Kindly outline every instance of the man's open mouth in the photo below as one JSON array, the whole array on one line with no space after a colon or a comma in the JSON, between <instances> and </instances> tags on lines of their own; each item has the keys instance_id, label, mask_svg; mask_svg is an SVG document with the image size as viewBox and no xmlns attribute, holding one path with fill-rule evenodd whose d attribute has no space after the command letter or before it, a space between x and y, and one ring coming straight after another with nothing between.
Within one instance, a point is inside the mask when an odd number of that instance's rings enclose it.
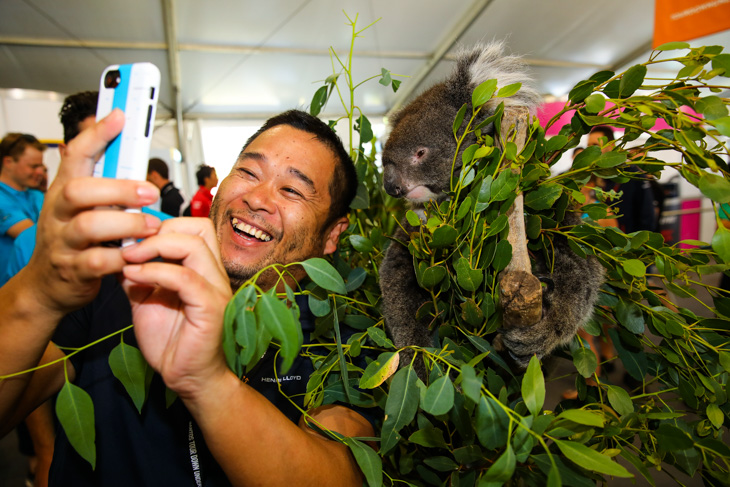
<instances>
[{"instance_id":1,"label":"man's open mouth","mask_svg":"<svg viewBox=\"0 0 730 487\"><path fill-rule=\"evenodd\" d=\"M258 228L252 226L242 221L235 217L232 217L231 222L233 227L236 232L244 236L257 239L263 242L269 242L272 238L269 234Z\"/></svg>"}]
</instances>

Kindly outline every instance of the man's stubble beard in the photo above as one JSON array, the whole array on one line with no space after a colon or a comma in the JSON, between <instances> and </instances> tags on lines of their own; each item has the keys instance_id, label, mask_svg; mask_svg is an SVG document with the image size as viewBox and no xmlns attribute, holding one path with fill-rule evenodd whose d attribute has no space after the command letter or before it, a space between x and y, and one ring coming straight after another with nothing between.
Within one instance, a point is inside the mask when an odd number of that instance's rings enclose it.
<instances>
[{"instance_id":1,"label":"man's stubble beard","mask_svg":"<svg viewBox=\"0 0 730 487\"><path fill-rule=\"evenodd\" d=\"M255 263L243 264L232 259L221 256L223 264L231 284L231 288L234 292L252 278L262 269L275 263L284 264L305 260L309 258L322 256L324 247L323 240L318 242L317 238L323 230L319 228L309 234L304 227L294 231L286 247L280 247L285 236L282 232L278 237L282 240L277 241L271 249ZM265 289L274 285L279 278L277 271L272 268L262 273L257 280L257 284ZM216 236L220 247L220 235L218 231L218 221L219 200L214 199L209 216L216 228ZM302 279L304 270L298 265L295 269L290 269L289 272L295 275L296 280ZM219 223L223 226L228 220L230 215L224 215L224 219Z\"/></svg>"}]
</instances>

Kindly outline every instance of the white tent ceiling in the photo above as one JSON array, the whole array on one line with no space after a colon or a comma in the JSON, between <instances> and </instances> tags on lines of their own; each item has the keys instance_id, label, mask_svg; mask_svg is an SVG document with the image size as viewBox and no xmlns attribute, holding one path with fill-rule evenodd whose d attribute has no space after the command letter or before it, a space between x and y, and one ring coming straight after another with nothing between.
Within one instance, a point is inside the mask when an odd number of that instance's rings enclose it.
<instances>
[{"instance_id":1,"label":"white tent ceiling","mask_svg":"<svg viewBox=\"0 0 730 487\"><path fill-rule=\"evenodd\" d=\"M357 91L356 102L367 115L384 115L409 94L417 93L450 71L452 64L449 57L456 45L505 38L510 51L524 56L545 95L563 96L575 83L601 69L618 69L638 59L646 59L652 39L654 6L653 0L615 0L611 2L588 0L282 0L122 0L1 0L0 5L0 88L22 88L71 93L97 87L99 74L106 65L142 61L154 62L164 72L158 118L260 118L294 107L306 108L320 82L332 73L330 45L342 56L348 51L351 33L344 11L362 27L382 18L355 42L354 77L356 82L379 73L383 67L405 77L398 94L372 80ZM726 32L701 41L728 46L730 35ZM325 114L342 113L335 104L324 110Z\"/></svg>"}]
</instances>

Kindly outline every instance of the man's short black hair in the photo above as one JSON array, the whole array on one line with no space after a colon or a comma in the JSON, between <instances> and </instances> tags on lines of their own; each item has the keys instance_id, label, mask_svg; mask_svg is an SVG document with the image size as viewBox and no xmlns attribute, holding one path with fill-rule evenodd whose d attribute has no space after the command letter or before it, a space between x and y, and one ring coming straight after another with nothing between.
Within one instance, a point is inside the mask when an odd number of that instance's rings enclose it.
<instances>
[{"instance_id":1,"label":"man's short black hair","mask_svg":"<svg viewBox=\"0 0 730 487\"><path fill-rule=\"evenodd\" d=\"M610 126L604 125L599 125L593 127L589 133L599 133L606 138L608 142L615 140L614 131Z\"/></svg>"},{"instance_id":2,"label":"man's short black hair","mask_svg":"<svg viewBox=\"0 0 730 487\"><path fill-rule=\"evenodd\" d=\"M149 160L147 175L154 171L158 173L161 177L165 179L169 179L169 169L165 161L161 159L157 158L153 158Z\"/></svg>"},{"instance_id":3,"label":"man's short black hair","mask_svg":"<svg viewBox=\"0 0 730 487\"><path fill-rule=\"evenodd\" d=\"M356 194L358 184L356 170L351 158L336 133L323 121L303 111L297 110L289 110L267 120L261 128L246 141L241 153L262 133L279 125L287 125L314 135L316 139L330 149L335 157L335 165L333 175L329 185L331 204L326 222L324 226L325 228L338 219L348 214L350 205Z\"/></svg>"},{"instance_id":4,"label":"man's short black hair","mask_svg":"<svg viewBox=\"0 0 730 487\"><path fill-rule=\"evenodd\" d=\"M86 91L71 95L65 98L59 114L60 120L63 126L64 134L64 142L68 143L80 133L79 124L90 116L95 116L97 108L98 98L98 91Z\"/></svg>"},{"instance_id":5,"label":"man's short black hair","mask_svg":"<svg viewBox=\"0 0 730 487\"><path fill-rule=\"evenodd\" d=\"M199 186L205 186L205 179L209 177L215 169L211 166L206 165L202 163L198 168L196 175L197 182Z\"/></svg>"}]
</instances>

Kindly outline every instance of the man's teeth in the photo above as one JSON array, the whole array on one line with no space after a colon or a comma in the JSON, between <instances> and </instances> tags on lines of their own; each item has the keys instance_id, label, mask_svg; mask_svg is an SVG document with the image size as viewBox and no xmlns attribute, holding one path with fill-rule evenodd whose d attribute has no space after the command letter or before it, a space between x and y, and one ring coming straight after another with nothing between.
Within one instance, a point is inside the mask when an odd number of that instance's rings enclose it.
<instances>
[{"instance_id":1,"label":"man's teeth","mask_svg":"<svg viewBox=\"0 0 730 487\"><path fill-rule=\"evenodd\" d=\"M232 221L233 226L238 230L252 237L254 237L262 241L267 242L271 240L271 236L267 234L261 230L241 221L237 218L233 218Z\"/></svg>"}]
</instances>

